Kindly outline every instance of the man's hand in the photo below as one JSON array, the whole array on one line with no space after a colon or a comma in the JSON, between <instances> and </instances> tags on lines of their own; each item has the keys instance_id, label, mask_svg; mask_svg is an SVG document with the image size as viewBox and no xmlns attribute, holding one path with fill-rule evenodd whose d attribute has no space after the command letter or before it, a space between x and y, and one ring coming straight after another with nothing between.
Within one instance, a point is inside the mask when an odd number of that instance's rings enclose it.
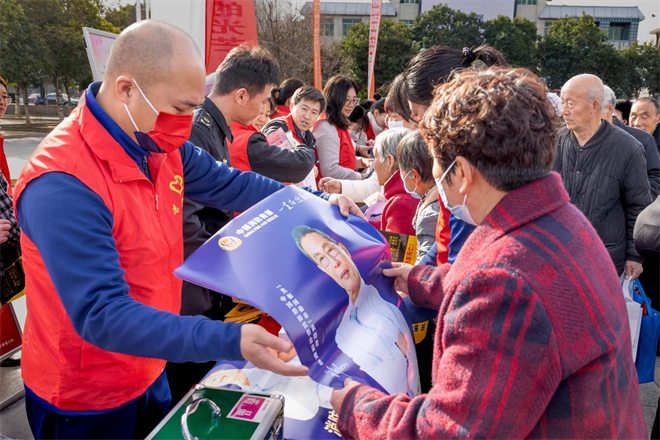
<instances>
[{"instance_id":1,"label":"man's hand","mask_svg":"<svg viewBox=\"0 0 660 440\"><path fill-rule=\"evenodd\" d=\"M346 379L344 384L344 388L338 390L334 390L332 393L330 403L335 412L339 413L340 408L343 401L349 391L359 385L361 384L351 379Z\"/></svg>"},{"instance_id":2,"label":"man's hand","mask_svg":"<svg viewBox=\"0 0 660 440\"><path fill-rule=\"evenodd\" d=\"M391 264L393 265L393 269L384 269L383 274L388 277L391 277L395 278L395 290L408 294L408 280L410 272L413 266L408 264L395 262Z\"/></svg>"},{"instance_id":3,"label":"man's hand","mask_svg":"<svg viewBox=\"0 0 660 440\"><path fill-rule=\"evenodd\" d=\"M319 180L319 190L330 193L337 194L341 194L342 189L342 185L340 181L329 177L325 177Z\"/></svg>"},{"instance_id":4,"label":"man's hand","mask_svg":"<svg viewBox=\"0 0 660 440\"><path fill-rule=\"evenodd\" d=\"M294 365L286 364L283 359L290 358L291 350L293 349L292 344L271 334L263 328L254 324L244 324L241 328L240 350L243 357L258 368L266 369L281 375L288 376L305 376L308 371L307 367L300 365Z\"/></svg>"},{"instance_id":5,"label":"man's hand","mask_svg":"<svg viewBox=\"0 0 660 440\"><path fill-rule=\"evenodd\" d=\"M4 243L8 240L9 232L11 228L11 222L8 220L4 219L0 219L0 244Z\"/></svg>"},{"instance_id":6,"label":"man's hand","mask_svg":"<svg viewBox=\"0 0 660 440\"><path fill-rule=\"evenodd\" d=\"M346 217L348 217L349 213L353 214L361 218L366 220L366 218L362 212L352 200L342 195L332 194L329 199L329 202L338 206L339 206L341 214Z\"/></svg>"},{"instance_id":7,"label":"man's hand","mask_svg":"<svg viewBox=\"0 0 660 440\"><path fill-rule=\"evenodd\" d=\"M633 280L643 273L643 268L642 264L632 261L626 261L625 266L625 278Z\"/></svg>"}]
</instances>

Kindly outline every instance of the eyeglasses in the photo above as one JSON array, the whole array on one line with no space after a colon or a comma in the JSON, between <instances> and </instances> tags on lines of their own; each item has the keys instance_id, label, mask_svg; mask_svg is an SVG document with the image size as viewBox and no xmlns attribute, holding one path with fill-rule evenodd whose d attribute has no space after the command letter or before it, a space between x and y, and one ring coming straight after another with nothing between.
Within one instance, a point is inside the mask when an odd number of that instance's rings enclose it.
<instances>
[{"instance_id":1,"label":"eyeglasses","mask_svg":"<svg viewBox=\"0 0 660 440\"><path fill-rule=\"evenodd\" d=\"M345 105L358 105L361 101L361 99L356 97L357 98L350 99L346 99L345 101Z\"/></svg>"},{"instance_id":2,"label":"eyeglasses","mask_svg":"<svg viewBox=\"0 0 660 440\"><path fill-rule=\"evenodd\" d=\"M336 247L332 246L327 246L327 250L325 250L325 254L320 257L317 263L320 267L327 268L330 264L330 260L328 257L335 259L339 254L339 251Z\"/></svg>"}]
</instances>

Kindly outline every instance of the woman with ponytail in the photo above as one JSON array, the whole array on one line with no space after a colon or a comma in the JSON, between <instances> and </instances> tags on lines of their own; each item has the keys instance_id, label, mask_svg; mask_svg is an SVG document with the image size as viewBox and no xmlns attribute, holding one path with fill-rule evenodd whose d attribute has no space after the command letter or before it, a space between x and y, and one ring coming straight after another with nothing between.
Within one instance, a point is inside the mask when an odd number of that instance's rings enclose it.
<instances>
[{"instance_id":1,"label":"woman with ponytail","mask_svg":"<svg viewBox=\"0 0 660 440\"><path fill-rule=\"evenodd\" d=\"M274 113L271 117L272 119L289 116L290 112L290 101L296 90L304 86L303 82L294 78L288 78L278 87L271 90L271 95L277 106Z\"/></svg>"}]
</instances>

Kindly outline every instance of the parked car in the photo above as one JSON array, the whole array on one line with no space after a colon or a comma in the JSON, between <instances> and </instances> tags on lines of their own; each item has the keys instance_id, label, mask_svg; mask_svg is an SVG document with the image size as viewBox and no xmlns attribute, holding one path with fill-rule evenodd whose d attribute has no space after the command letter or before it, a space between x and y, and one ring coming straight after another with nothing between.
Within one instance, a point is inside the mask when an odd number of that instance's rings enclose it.
<instances>
[{"instance_id":1,"label":"parked car","mask_svg":"<svg viewBox=\"0 0 660 440\"><path fill-rule=\"evenodd\" d=\"M52 106L56 105L56 93L50 93L46 95L46 105L52 105ZM64 106L68 106L69 97L68 95L63 93L62 96L62 102ZM75 98L70 99L73 107L77 106L79 100Z\"/></svg>"}]
</instances>

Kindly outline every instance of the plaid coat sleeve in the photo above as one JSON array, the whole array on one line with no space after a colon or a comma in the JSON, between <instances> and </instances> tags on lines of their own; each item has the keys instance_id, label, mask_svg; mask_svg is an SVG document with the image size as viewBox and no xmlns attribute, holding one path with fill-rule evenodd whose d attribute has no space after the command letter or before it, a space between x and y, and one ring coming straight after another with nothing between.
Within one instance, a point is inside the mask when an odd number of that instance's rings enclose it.
<instances>
[{"instance_id":1,"label":"plaid coat sleeve","mask_svg":"<svg viewBox=\"0 0 660 440\"><path fill-rule=\"evenodd\" d=\"M14 213L12 198L7 193L8 183L2 174L0 174L0 219L5 219L10 221L11 225L7 242L4 243L3 246L12 247L20 247L20 229L16 220Z\"/></svg>"},{"instance_id":2,"label":"plaid coat sleeve","mask_svg":"<svg viewBox=\"0 0 660 440\"><path fill-rule=\"evenodd\" d=\"M434 385L429 393L412 399L403 394L387 395L365 385L359 386L350 391L342 403L339 414L339 427L344 438L411 439L422 438L525 438L539 421L561 380L562 371L556 337L545 309L523 278L508 269L491 267L477 270L460 284L450 298L444 301L440 310L441 317L434 356ZM425 267L420 275L426 292L439 292L444 274Z\"/></svg>"},{"instance_id":3,"label":"plaid coat sleeve","mask_svg":"<svg viewBox=\"0 0 660 440\"><path fill-rule=\"evenodd\" d=\"M445 264L438 266L424 266L420 265L413 267L409 276L408 285L410 298L413 302L417 306L435 310L439 310L441 304L444 297L443 281L451 266L450 264ZM433 289L426 289L425 282L430 276L433 280Z\"/></svg>"}]
</instances>

